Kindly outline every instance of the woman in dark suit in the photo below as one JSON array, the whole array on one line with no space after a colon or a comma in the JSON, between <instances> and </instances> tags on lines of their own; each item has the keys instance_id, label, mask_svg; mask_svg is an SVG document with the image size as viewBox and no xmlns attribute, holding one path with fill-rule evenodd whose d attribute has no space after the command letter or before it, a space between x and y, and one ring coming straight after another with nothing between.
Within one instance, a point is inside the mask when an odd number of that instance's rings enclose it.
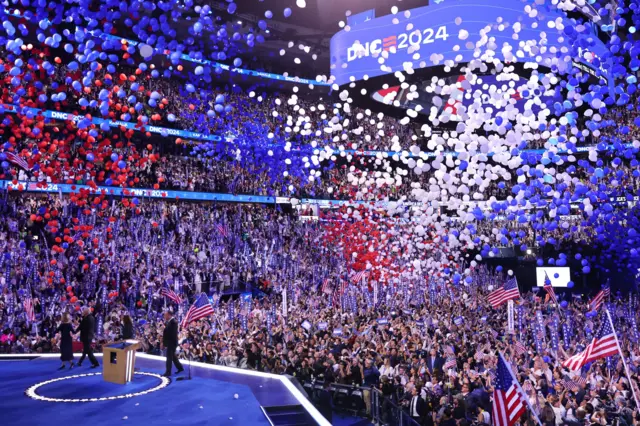
<instances>
[{"instance_id":1,"label":"woman in dark suit","mask_svg":"<svg viewBox=\"0 0 640 426\"><path fill-rule=\"evenodd\" d=\"M71 324L70 317L69 313L62 313L62 320L61 324L60 324L55 332L61 335L60 347L62 364L58 370L63 370L65 367L65 362L69 362L69 369L74 368L73 355L72 338L73 328Z\"/></svg>"},{"instance_id":2,"label":"woman in dark suit","mask_svg":"<svg viewBox=\"0 0 640 426\"><path fill-rule=\"evenodd\" d=\"M127 314L126 313L123 317L123 324L121 330L121 340L133 339L134 337L134 328L131 317Z\"/></svg>"}]
</instances>

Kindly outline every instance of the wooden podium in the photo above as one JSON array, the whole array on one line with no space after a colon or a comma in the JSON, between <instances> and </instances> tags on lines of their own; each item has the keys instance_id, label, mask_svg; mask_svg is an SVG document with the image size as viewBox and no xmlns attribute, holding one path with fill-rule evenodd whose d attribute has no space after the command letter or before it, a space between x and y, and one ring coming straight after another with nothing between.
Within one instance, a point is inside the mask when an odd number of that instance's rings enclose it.
<instances>
[{"instance_id":1,"label":"wooden podium","mask_svg":"<svg viewBox=\"0 0 640 426\"><path fill-rule=\"evenodd\" d=\"M119 384L125 384L132 380L135 364L135 353L139 346L138 340L127 340L120 342L116 342L109 344L103 346L103 379L106 381Z\"/></svg>"}]
</instances>

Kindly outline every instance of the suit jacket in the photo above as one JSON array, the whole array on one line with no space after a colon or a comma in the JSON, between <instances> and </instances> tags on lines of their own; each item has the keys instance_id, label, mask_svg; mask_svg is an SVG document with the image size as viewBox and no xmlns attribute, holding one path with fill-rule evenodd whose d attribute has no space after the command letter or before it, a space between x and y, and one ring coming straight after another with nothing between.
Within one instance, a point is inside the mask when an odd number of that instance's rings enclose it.
<instances>
[{"instance_id":1,"label":"suit jacket","mask_svg":"<svg viewBox=\"0 0 640 426\"><path fill-rule=\"evenodd\" d=\"M426 357L426 364L427 368L431 374L432 374L434 370L442 370L444 365L445 359L437 355L434 359L430 355Z\"/></svg>"},{"instance_id":2,"label":"suit jacket","mask_svg":"<svg viewBox=\"0 0 640 426\"><path fill-rule=\"evenodd\" d=\"M421 397L419 396L418 395L417 400L416 406L415 408L420 418L424 418L427 414L428 409L426 401ZM411 417L415 417L412 415L414 414L412 410L413 396L409 401L409 413Z\"/></svg>"},{"instance_id":3,"label":"suit jacket","mask_svg":"<svg viewBox=\"0 0 640 426\"><path fill-rule=\"evenodd\" d=\"M163 345L166 347L178 347L178 324L176 318L171 318L166 324L163 333Z\"/></svg>"},{"instance_id":4,"label":"suit jacket","mask_svg":"<svg viewBox=\"0 0 640 426\"><path fill-rule=\"evenodd\" d=\"M80 330L80 338L81 342L87 343L91 343L95 335L95 320L93 315L90 314L84 317L83 317L76 332Z\"/></svg>"}]
</instances>

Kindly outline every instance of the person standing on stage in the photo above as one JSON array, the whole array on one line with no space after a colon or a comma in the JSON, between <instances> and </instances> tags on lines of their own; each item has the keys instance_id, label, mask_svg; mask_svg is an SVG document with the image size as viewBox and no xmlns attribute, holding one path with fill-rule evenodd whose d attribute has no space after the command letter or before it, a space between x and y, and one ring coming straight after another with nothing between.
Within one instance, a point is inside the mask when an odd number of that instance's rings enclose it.
<instances>
[{"instance_id":1,"label":"person standing on stage","mask_svg":"<svg viewBox=\"0 0 640 426\"><path fill-rule=\"evenodd\" d=\"M71 322L69 313L66 312L62 314L62 320L61 324L57 327L56 333L60 333L61 336L60 347L62 365L58 368L62 371L65 367L65 362L69 362L69 369L72 369L74 367L73 358L73 351L72 338L73 328L70 322Z\"/></svg>"},{"instance_id":2,"label":"person standing on stage","mask_svg":"<svg viewBox=\"0 0 640 426\"><path fill-rule=\"evenodd\" d=\"M176 374L181 373L184 369L176 355L176 351L178 344L178 323L170 311L164 311L165 327L163 333L163 345L166 350L166 370L164 374L165 377L171 377L171 365L173 361L177 369Z\"/></svg>"},{"instance_id":3,"label":"person standing on stage","mask_svg":"<svg viewBox=\"0 0 640 426\"><path fill-rule=\"evenodd\" d=\"M80 339L83 345L83 353L77 365L80 366L87 355L91 364L91 368L95 368L99 367L99 364L93 353L91 345L95 334L95 320L91 312L90 308L86 307L82 309L82 315L83 317L78 328L75 332L80 332Z\"/></svg>"},{"instance_id":4,"label":"person standing on stage","mask_svg":"<svg viewBox=\"0 0 640 426\"><path fill-rule=\"evenodd\" d=\"M121 340L124 340L133 339L135 335L135 332L133 324L131 317L127 314L123 315L123 320L121 330Z\"/></svg>"}]
</instances>

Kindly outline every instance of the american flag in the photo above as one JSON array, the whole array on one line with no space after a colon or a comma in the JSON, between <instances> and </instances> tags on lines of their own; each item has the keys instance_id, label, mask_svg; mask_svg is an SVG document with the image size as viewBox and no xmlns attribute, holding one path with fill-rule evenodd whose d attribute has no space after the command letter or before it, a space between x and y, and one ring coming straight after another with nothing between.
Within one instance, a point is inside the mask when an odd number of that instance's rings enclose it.
<instances>
[{"instance_id":1,"label":"american flag","mask_svg":"<svg viewBox=\"0 0 640 426\"><path fill-rule=\"evenodd\" d=\"M595 310L597 311L603 303L605 298L605 292L606 291L602 290L589 302L589 305L592 311Z\"/></svg>"},{"instance_id":2,"label":"american flag","mask_svg":"<svg viewBox=\"0 0 640 426\"><path fill-rule=\"evenodd\" d=\"M323 282L321 288L321 293L326 294L330 294L331 292L330 287L329 289L330 283L330 281L327 277Z\"/></svg>"},{"instance_id":3,"label":"american flag","mask_svg":"<svg viewBox=\"0 0 640 426\"><path fill-rule=\"evenodd\" d=\"M557 298L549 277L547 273L545 271L544 289L549 295L550 299L552 300L554 304L558 304Z\"/></svg>"},{"instance_id":4,"label":"american flag","mask_svg":"<svg viewBox=\"0 0 640 426\"><path fill-rule=\"evenodd\" d=\"M488 295L488 300L492 307L496 308L509 300L516 299L520 298L520 294L515 276L514 277L506 281L504 285L498 289L494 291Z\"/></svg>"},{"instance_id":5,"label":"american flag","mask_svg":"<svg viewBox=\"0 0 640 426\"><path fill-rule=\"evenodd\" d=\"M201 293L196 299L192 306L188 310L181 324L182 327L186 327L190 322L196 321L200 319L208 316L214 313L214 311L208 298L205 293Z\"/></svg>"},{"instance_id":6,"label":"american flag","mask_svg":"<svg viewBox=\"0 0 640 426\"><path fill-rule=\"evenodd\" d=\"M357 273L351 277L351 281L352 283L356 283L360 282L367 273L366 269Z\"/></svg>"},{"instance_id":7,"label":"american flag","mask_svg":"<svg viewBox=\"0 0 640 426\"><path fill-rule=\"evenodd\" d=\"M167 286L163 286L160 292L161 295L167 297L173 301L179 304L183 301L182 300L178 294L177 294Z\"/></svg>"},{"instance_id":8,"label":"american flag","mask_svg":"<svg viewBox=\"0 0 640 426\"><path fill-rule=\"evenodd\" d=\"M579 388L575 381L574 381L570 379L560 379L560 384L566 389L572 392L578 392Z\"/></svg>"},{"instance_id":9,"label":"american flag","mask_svg":"<svg viewBox=\"0 0 640 426\"><path fill-rule=\"evenodd\" d=\"M345 294L349 284L348 281L343 281L341 285L341 287L340 294L343 295Z\"/></svg>"},{"instance_id":10,"label":"american flag","mask_svg":"<svg viewBox=\"0 0 640 426\"><path fill-rule=\"evenodd\" d=\"M225 224L216 224L216 228L220 234L224 237L228 237L229 235L229 229L227 225Z\"/></svg>"},{"instance_id":11,"label":"american flag","mask_svg":"<svg viewBox=\"0 0 640 426\"><path fill-rule=\"evenodd\" d=\"M517 384L510 371L510 367L501 354L498 361L493 398L493 404L492 417L494 426L513 426L526 410L526 402L523 395L519 391Z\"/></svg>"},{"instance_id":12,"label":"american flag","mask_svg":"<svg viewBox=\"0 0 640 426\"><path fill-rule=\"evenodd\" d=\"M31 169L26 161L21 157L11 152L5 152L6 159L10 162L13 163L26 170L31 170Z\"/></svg>"},{"instance_id":13,"label":"american flag","mask_svg":"<svg viewBox=\"0 0 640 426\"><path fill-rule=\"evenodd\" d=\"M608 285L603 288L604 296L605 298L609 298L610 296L610 288Z\"/></svg>"},{"instance_id":14,"label":"american flag","mask_svg":"<svg viewBox=\"0 0 640 426\"><path fill-rule=\"evenodd\" d=\"M457 366L457 362L455 356L448 356L444 365L444 369L447 369L454 368Z\"/></svg>"},{"instance_id":15,"label":"american flag","mask_svg":"<svg viewBox=\"0 0 640 426\"><path fill-rule=\"evenodd\" d=\"M27 295L25 299L23 301L23 306L26 314L27 322L34 322L35 320L35 314L33 300L30 295Z\"/></svg>"},{"instance_id":16,"label":"american flag","mask_svg":"<svg viewBox=\"0 0 640 426\"><path fill-rule=\"evenodd\" d=\"M526 347L525 347L523 343L517 340L516 341L514 345L514 350L518 357L519 356L520 356L526 353L527 353Z\"/></svg>"},{"instance_id":17,"label":"american flag","mask_svg":"<svg viewBox=\"0 0 640 426\"><path fill-rule=\"evenodd\" d=\"M562 363L563 366L572 370L579 370L586 364L595 360L619 354L619 350L616 339L615 331L609 317L608 312L603 315L601 327L599 331L585 350L569 358Z\"/></svg>"},{"instance_id":18,"label":"american flag","mask_svg":"<svg viewBox=\"0 0 640 426\"><path fill-rule=\"evenodd\" d=\"M575 378L575 383L578 385L582 386L586 386L587 382L587 376L586 372L583 372L581 375Z\"/></svg>"}]
</instances>

